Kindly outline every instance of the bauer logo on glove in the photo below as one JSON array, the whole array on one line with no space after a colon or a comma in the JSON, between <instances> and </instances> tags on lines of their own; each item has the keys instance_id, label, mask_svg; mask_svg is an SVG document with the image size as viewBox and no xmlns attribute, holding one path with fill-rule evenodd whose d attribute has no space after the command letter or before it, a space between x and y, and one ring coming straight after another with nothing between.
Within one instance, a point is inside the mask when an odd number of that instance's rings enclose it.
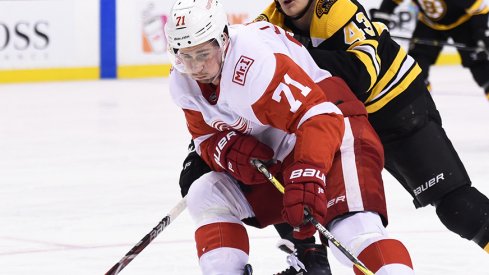
<instances>
[{"instance_id":1,"label":"bauer logo on glove","mask_svg":"<svg viewBox=\"0 0 489 275\"><path fill-rule=\"evenodd\" d=\"M230 141L232 137L237 135L235 131L229 131L228 133L219 140L215 148L214 159L216 163L220 166L225 169L225 168L221 163L220 161L223 148L225 148L228 143L229 139ZM231 166L230 162L227 166Z\"/></svg>"},{"instance_id":2,"label":"bauer logo on glove","mask_svg":"<svg viewBox=\"0 0 489 275\"><path fill-rule=\"evenodd\" d=\"M293 182L294 179L299 178L315 177L323 182L324 186L326 185L326 177L324 173L317 169L311 168L307 168L305 169L301 169L293 170L290 175L290 180Z\"/></svg>"}]
</instances>

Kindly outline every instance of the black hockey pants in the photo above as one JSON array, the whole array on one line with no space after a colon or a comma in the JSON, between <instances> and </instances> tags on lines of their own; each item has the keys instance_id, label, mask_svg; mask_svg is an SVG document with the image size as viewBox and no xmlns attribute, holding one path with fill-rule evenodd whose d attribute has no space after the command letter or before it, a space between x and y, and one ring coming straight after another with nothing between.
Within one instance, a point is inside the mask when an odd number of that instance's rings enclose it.
<instances>
[{"instance_id":1,"label":"black hockey pants","mask_svg":"<svg viewBox=\"0 0 489 275\"><path fill-rule=\"evenodd\" d=\"M403 186L413 197L416 207L420 207L435 203L448 193L457 188L471 183L467 173L457 153L442 127L441 118L430 94L426 91L420 91L421 95L409 104L396 111L388 121L384 118L378 119L378 115L370 116L370 121L381 139L384 146L385 156L385 167Z\"/></svg>"}]
</instances>

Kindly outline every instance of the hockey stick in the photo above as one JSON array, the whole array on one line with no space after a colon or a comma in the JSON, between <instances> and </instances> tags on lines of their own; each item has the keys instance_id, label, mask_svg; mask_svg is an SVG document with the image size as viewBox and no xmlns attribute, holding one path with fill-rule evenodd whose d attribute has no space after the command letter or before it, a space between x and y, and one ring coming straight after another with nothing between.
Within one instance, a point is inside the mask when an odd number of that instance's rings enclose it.
<instances>
[{"instance_id":1,"label":"hockey stick","mask_svg":"<svg viewBox=\"0 0 489 275\"><path fill-rule=\"evenodd\" d=\"M182 198L158 224L142 239L117 263L104 275L116 275L126 266L147 246L180 214L186 207L186 197Z\"/></svg>"},{"instance_id":2,"label":"hockey stick","mask_svg":"<svg viewBox=\"0 0 489 275\"><path fill-rule=\"evenodd\" d=\"M430 40L413 37L407 37L401 36L391 35L391 38L395 39L406 40L411 41L412 43L424 45L435 46L446 46L453 47L457 49L460 49L469 51L473 51L480 50L480 48L476 47L470 47L462 43L453 43L442 41L434 40Z\"/></svg>"},{"instance_id":3,"label":"hockey stick","mask_svg":"<svg viewBox=\"0 0 489 275\"><path fill-rule=\"evenodd\" d=\"M321 224L305 209L304 212L305 216L305 220L312 223L320 233L335 245L363 274L368 275L374 275L374 273L368 269L365 265L346 248ZM283 186L268 170L263 163L259 160L253 159L251 161L254 166L283 194L285 190Z\"/></svg>"}]
</instances>

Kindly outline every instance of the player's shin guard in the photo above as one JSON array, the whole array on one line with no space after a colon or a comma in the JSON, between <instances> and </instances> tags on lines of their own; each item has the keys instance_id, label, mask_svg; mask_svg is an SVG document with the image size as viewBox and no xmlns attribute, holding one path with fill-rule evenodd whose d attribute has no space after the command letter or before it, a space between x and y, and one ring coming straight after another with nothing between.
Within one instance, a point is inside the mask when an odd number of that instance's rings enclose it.
<instances>
[{"instance_id":1,"label":"player's shin guard","mask_svg":"<svg viewBox=\"0 0 489 275\"><path fill-rule=\"evenodd\" d=\"M334 220L330 225L331 233L361 261L373 272L377 275L413 275L414 273L410 255L407 249L400 241L388 237L388 234L378 214L373 212L359 212L349 216L338 220ZM354 268L352 262L347 259L337 248L330 244L331 252L335 255L336 259L345 265L352 267L357 275L364 274L359 270Z\"/></svg>"},{"instance_id":2,"label":"player's shin guard","mask_svg":"<svg viewBox=\"0 0 489 275\"><path fill-rule=\"evenodd\" d=\"M489 253L489 199L475 188L468 186L463 186L453 191L442 198L442 200L436 203L436 212L443 224L450 230L458 234L463 238L474 241L486 251Z\"/></svg>"},{"instance_id":3,"label":"player's shin guard","mask_svg":"<svg viewBox=\"0 0 489 275\"><path fill-rule=\"evenodd\" d=\"M199 263L203 274L246 274L244 268L248 261L249 249L249 242L246 230L241 224L231 223L212 223L200 227L196 230L195 235L196 245L199 258Z\"/></svg>"},{"instance_id":4,"label":"player's shin guard","mask_svg":"<svg viewBox=\"0 0 489 275\"><path fill-rule=\"evenodd\" d=\"M363 262L371 271L378 275L386 275L390 274L403 275L410 275L414 274L413 268L410 255L405 246L400 241L393 239L382 239L372 243L362 250L358 256L359 260ZM356 275L363 275L361 271L354 267L354 271Z\"/></svg>"}]
</instances>

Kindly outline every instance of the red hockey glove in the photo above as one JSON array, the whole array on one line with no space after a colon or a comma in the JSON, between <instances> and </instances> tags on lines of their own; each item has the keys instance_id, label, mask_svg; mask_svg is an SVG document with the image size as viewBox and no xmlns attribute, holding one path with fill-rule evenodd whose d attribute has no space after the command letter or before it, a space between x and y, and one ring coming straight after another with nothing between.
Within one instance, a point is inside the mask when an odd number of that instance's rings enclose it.
<instances>
[{"instance_id":1,"label":"red hockey glove","mask_svg":"<svg viewBox=\"0 0 489 275\"><path fill-rule=\"evenodd\" d=\"M322 225L326 217L327 207L327 201L325 192L326 180L324 172L312 165L300 163L294 163L284 171L285 192L283 201L284 205L283 216L286 221L292 226L299 228L299 231L294 231L293 236L298 239L304 239L310 237L315 234L316 228L310 223L304 224L304 209L307 209L312 216Z\"/></svg>"},{"instance_id":2,"label":"red hockey glove","mask_svg":"<svg viewBox=\"0 0 489 275\"><path fill-rule=\"evenodd\" d=\"M246 184L257 184L266 183L268 180L251 164L250 159L256 159L261 160L265 162L272 159L274 154L272 149L258 140L254 137L249 135L245 135L232 130L219 133L217 138L213 155L213 161L231 174L234 178ZM270 171L278 171L278 163L270 168Z\"/></svg>"}]
</instances>

